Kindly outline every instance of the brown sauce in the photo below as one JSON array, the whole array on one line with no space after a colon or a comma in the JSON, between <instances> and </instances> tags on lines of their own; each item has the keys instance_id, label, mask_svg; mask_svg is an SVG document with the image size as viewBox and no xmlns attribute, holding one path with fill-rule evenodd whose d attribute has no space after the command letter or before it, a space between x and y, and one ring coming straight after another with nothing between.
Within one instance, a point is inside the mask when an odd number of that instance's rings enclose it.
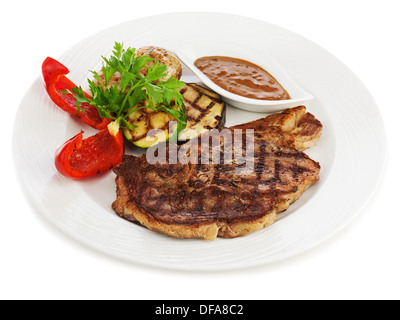
<instances>
[{"instance_id":1,"label":"brown sauce","mask_svg":"<svg viewBox=\"0 0 400 320\"><path fill-rule=\"evenodd\" d=\"M230 92L244 97L261 100L285 100L290 99L290 96L274 77L262 68L252 63L245 60L235 58L218 56L204 57L200 58L195 61L195 66L200 70L216 84L222 88Z\"/></svg>"}]
</instances>

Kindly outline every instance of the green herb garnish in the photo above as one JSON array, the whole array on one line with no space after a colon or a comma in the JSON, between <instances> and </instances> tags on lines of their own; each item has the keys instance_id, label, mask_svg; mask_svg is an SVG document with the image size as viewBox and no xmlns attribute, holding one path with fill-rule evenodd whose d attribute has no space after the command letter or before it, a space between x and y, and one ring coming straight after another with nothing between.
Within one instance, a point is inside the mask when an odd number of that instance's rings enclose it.
<instances>
[{"instance_id":1,"label":"green herb garnish","mask_svg":"<svg viewBox=\"0 0 400 320\"><path fill-rule=\"evenodd\" d=\"M115 42L113 54L109 59L103 57L102 71L104 78L103 80L95 71L91 71L96 81L88 80L90 90L92 96L90 100L86 97L82 88L78 87L72 89L79 113L81 103L88 103L96 107L101 117L109 119L115 122L118 126L126 128L130 130L134 130L135 126L128 122L129 115L142 108L149 108L156 111L162 111L166 112L176 119L178 123L178 133L186 127L186 114L182 96L178 90L186 84L172 77L165 81L160 80L166 76L167 66L156 62L148 68L147 76L143 76L140 72L148 62L154 61L154 59L148 56L135 57L135 48L124 49L121 43ZM108 86L112 77L117 71L120 75L121 79L119 84ZM146 101L145 105L138 108L138 103ZM72 92L66 91L64 94Z\"/></svg>"}]
</instances>

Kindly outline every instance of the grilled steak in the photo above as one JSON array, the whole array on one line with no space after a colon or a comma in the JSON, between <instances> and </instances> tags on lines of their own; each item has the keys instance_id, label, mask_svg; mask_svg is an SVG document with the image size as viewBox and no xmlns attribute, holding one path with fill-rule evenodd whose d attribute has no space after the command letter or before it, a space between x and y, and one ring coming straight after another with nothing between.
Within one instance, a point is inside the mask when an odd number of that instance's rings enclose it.
<instances>
[{"instance_id":1,"label":"grilled steak","mask_svg":"<svg viewBox=\"0 0 400 320\"><path fill-rule=\"evenodd\" d=\"M145 155L139 157L125 156L121 164L113 170L116 174L117 198L113 205L116 212L127 220L135 221L152 230L177 238L202 238L213 240L218 236L229 238L247 235L252 232L267 227L276 221L277 214L287 209L289 205L298 199L306 189L319 180L320 165L300 151L312 145L318 140L321 133L322 125L315 117L305 111L305 107L299 107L249 123L226 129L217 146L212 144L206 150L193 139L176 151L187 156L188 163L166 164L150 164ZM226 158L226 152L238 137L242 140L240 148L235 144L234 152L241 160L250 155L249 162L242 162ZM239 137L236 129L254 129L254 139L247 140L245 130ZM214 134L210 132L202 135L202 139L212 141ZM174 156L170 151L172 147L165 146L166 154ZM163 152L159 147L158 152Z\"/></svg>"}]
</instances>

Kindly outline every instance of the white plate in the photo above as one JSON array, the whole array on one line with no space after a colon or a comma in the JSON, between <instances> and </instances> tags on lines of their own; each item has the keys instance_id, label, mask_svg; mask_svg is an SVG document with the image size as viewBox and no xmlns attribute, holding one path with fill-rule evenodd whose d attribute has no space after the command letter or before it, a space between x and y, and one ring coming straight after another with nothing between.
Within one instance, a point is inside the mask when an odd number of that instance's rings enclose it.
<instances>
[{"instance_id":1,"label":"white plate","mask_svg":"<svg viewBox=\"0 0 400 320\"><path fill-rule=\"evenodd\" d=\"M95 132L54 105L47 96L39 76L23 99L16 118L13 144L16 167L27 195L37 210L66 234L96 250L131 262L173 269L194 270L225 270L261 265L291 257L316 246L336 233L353 220L368 203L376 190L383 175L386 156L384 129L379 111L368 91L354 74L332 55L309 41L291 32L264 22L233 15L205 13L176 13L131 21L103 31L81 42L57 58L71 70L69 78L77 84L86 85L86 78L90 76L89 70L96 70L101 63L100 55L109 56L115 40L130 46L158 45L172 50L207 40L245 47L257 44L277 61L297 83L316 98L307 105L308 110L317 116L324 125L323 134L317 146L307 151L310 156L322 164L321 180L305 193L301 199L280 216L279 221L270 227L242 238L232 239L217 239L212 242L201 240L177 240L155 233L117 217L110 206L115 198L115 175L111 172L100 177L81 181L71 180L58 175L53 163L55 150L65 141L83 129L87 137ZM230 107L227 111L227 125L242 123L265 116ZM183 81L199 81L185 68ZM175 36L170 30L180 30Z\"/></svg>"},{"instance_id":2,"label":"white plate","mask_svg":"<svg viewBox=\"0 0 400 320\"><path fill-rule=\"evenodd\" d=\"M312 100L313 96L300 87L275 60L269 55L267 50L262 50L259 46L253 45L239 46L236 44L224 44L220 42L215 44L208 41L205 43L200 43L184 47L180 47L174 50L175 53L184 64L210 89L216 92L222 96L223 100L231 105L244 110L255 112L277 112L303 104L307 101ZM208 56L225 56L242 59L254 63L270 73L285 89L289 94L291 98L287 100L260 100L248 98L235 94L225 90L216 84L195 66L195 61L199 58Z\"/></svg>"}]
</instances>

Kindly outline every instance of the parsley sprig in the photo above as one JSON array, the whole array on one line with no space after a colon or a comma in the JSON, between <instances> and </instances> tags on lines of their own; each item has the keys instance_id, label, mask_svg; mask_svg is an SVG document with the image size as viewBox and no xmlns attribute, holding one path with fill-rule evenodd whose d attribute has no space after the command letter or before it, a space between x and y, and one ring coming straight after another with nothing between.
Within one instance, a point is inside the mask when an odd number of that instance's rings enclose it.
<instances>
[{"instance_id":1,"label":"parsley sprig","mask_svg":"<svg viewBox=\"0 0 400 320\"><path fill-rule=\"evenodd\" d=\"M150 62L155 60L147 55L143 56L135 57L135 53L136 49L131 47L124 49L122 43L115 42L114 48L112 56L108 58L102 57L103 61L102 70L103 78L99 76L97 72L91 71L95 80L88 79L89 87L92 96L90 99L86 97L82 88L78 87L72 89L74 95L76 99L77 112L80 112L80 105L83 103L88 103L96 107L101 117L109 119L117 123L119 127L124 127L130 130L134 130L135 126L128 121L129 115L142 108L149 108L158 112L162 111L166 112L176 119L178 123L178 133L186 127L186 114L182 96L177 89L183 87L184 83L172 77L168 78L165 82L160 80L166 76L167 66L156 61L150 65L146 77L139 72ZM120 83L110 86L109 83L113 75L118 72L120 75ZM145 101L144 106L139 107L138 103Z\"/></svg>"}]
</instances>

